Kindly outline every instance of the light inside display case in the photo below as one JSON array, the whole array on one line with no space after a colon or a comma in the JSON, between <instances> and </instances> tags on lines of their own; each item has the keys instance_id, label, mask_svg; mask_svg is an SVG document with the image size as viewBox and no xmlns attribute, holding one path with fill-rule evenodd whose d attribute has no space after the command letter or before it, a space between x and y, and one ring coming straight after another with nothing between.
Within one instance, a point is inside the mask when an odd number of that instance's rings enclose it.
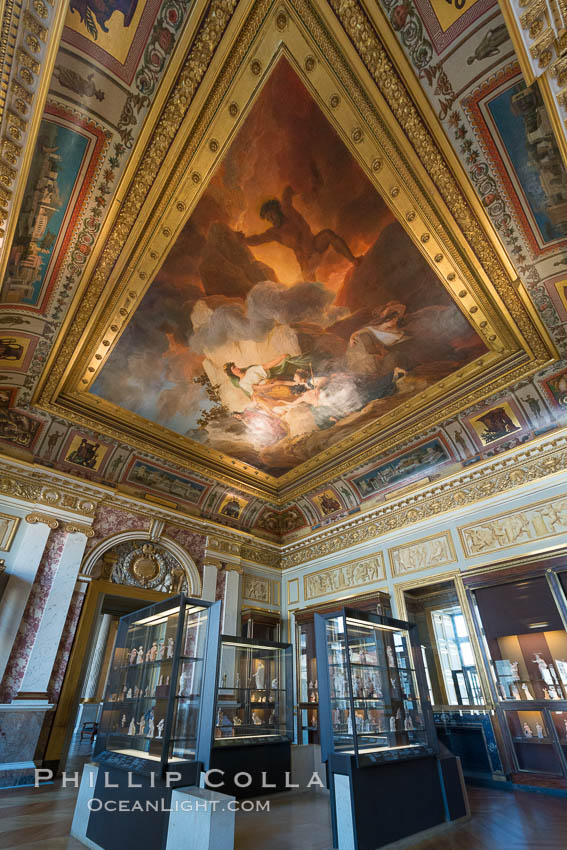
<instances>
[{"instance_id":1,"label":"light inside display case","mask_svg":"<svg viewBox=\"0 0 567 850\"><path fill-rule=\"evenodd\" d=\"M357 756L359 764L401 759L431 752L421 698L417 683L413 649L410 642L407 624L375 615L340 614L317 619L319 660L320 622L324 624L325 657L328 676L331 745L333 752Z\"/></svg>"},{"instance_id":2,"label":"light inside display case","mask_svg":"<svg viewBox=\"0 0 567 850\"><path fill-rule=\"evenodd\" d=\"M128 766L131 759L138 760L134 767L140 767L143 761L170 763L196 761L197 745L209 622L211 608L199 605L182 596L175 600L168 600L121 619L101 719L95 754L103 749L106 760L118 765Z\"/></svg>"},{"instance_id":3,"label":"light inside display case","mask_svg":"<svg viewBox=\"0 0 567 850\"><path fill-rule=\"evenodd\" d=\"M523 771L561 775L562 771L560 762L554 746L553 733L549 725L544 712L536 710L505 710L505 714L513 745L519 770Z\"/></svg>"},{"instance_id":4,"label":"light inside display case","mask_svg":"<svg viewBox=\"0 0 567 850\"><path fill-rule=\"evenodd\" d=\"M550 701L567 699L567 635L545 577L536 577L475 590L475 597L492 663L498 696L501 701Z\"/></svg>"},{"instance_id":5,"label":"light inside display case","mask_svg":"<svg viewBox=\"0 0 567 850\"><path fill-rule=\"evenodd\" d=\"M288 692L291 682L291 645L287 644L226 636L221 636L221 645L215 714L214 747L220 747L289 741L293 739L291 705Z\"/></svg>"}]
</instances>

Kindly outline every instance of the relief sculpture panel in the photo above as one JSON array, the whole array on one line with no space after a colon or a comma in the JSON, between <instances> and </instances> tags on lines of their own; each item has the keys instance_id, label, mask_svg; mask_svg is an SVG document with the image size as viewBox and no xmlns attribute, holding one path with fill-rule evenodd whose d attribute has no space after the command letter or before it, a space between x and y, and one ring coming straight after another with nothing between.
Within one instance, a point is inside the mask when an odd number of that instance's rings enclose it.
<instances>
[{"instance_id":1,"label":"relief sculpture panel","mask_svg":"<svg viewBox=\"0 0 567 850\"><path fill-rule=\"evenodd\" d=\"M499 550L557 535L567 531L567 497L536 503L520 510L499 515L486 521L458 528L466 557L473 557L480 554Z\"/></svg>"},{"instance_id":2,"label":"relief sculpture panel","mask_svg":"<svg viewBox=\"0 0 567 850\"><path fill-rule=\"evenodd\" d=\"M343 565L322 570L304 577L304 598L308 600L347 589L360 587L364 585L371 584L385 577L383 557L380 552L371 557L352 561Z\"/></svg>"}]
</instances>

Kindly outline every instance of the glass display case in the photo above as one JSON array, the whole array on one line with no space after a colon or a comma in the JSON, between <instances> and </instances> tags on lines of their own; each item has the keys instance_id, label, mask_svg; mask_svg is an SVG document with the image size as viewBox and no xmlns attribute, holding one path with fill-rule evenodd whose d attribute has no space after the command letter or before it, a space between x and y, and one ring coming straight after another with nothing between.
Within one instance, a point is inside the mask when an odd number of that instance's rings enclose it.
<instances>
[{"instance_id":1,"label":"glass display case","mask_svg":"<svg viewBox=\"0 0 567 850\"><path fill-rule=\"evenodd\" d=\"M381 616L346 608L339 612L315 617L319 686L322 758L326 761L330 753L355 756L358 767L435 754L437 747L432 716L425 685L419 646L414 643L415 627L409 623Z\"/></svg>"},{"instance_id":2,"label":"glass display case","mask_svg":"<svg viewBox=\"0 0 567 850\"><path fill-rule=\"evenodd\" d=\"M293 729L291 695L292 667L292 648L290 644L222 635L221 641L216 690L214 737L213 747L217 748L289 742L293 739Z\"/></svg>"},{"instance_id":3,"label":"glass display case","mask_svg":"<svg viewBox=\"0 0 567 850\"><path fill-rule=\"evenodd\" d=\"M296 634L297 694L298 702L297 727L297 743L302 744L320 744L319 721L319 692L316 656L314 614L337 610L337 601L304 610L295 612ZM348 600L350 607L387 616L391 614L390 598L388 594L378 591Z\"/></svg>"},{"instance_id":4,"label":"glass display case","mask_svg":"<svg viewBox=\"0 0 567 850\"><path fill-rule=\"evenodd\" d=\"M474 596L488 652L499 701L551 701L567 699L567 635L545 575L475 589Z\"/></svg>"},{"instance_id":5,"label":"glass display case","mask_svg":"<svg viewBox=\"0 0 567 850\"><path fill-rule=\"evenodd\" d=\"M185 777L184 768L209 761L220 616L220 602L210 603L189 598L181 594L121 618L115 645L95 748L95 759L117 767L143 773L155 772L157 763L165 769L169 765Z\"/></svg>"},{"instance_id":6,"label":"glass display case","mask_svg":"<svg viewBox=\"0 0 567 850\"><path fill-rule=\"evenodd\" d=\"M553 731L553 726L546 711L532 710L507 710L504 713L510 734L519 771L526 771L532 773L544 773L558 776L562 775L562 768L561 761L556 750Z\"/></svg>"}]
</instances>

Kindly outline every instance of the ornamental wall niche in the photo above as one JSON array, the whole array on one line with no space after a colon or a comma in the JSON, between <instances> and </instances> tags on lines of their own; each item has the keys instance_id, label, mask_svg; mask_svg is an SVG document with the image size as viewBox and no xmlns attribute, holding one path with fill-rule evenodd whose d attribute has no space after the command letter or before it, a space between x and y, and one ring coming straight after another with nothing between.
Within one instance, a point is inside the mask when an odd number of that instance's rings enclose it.
<instances>
[{"instance_id":1,"label":"ornamental wall niche","mask_svg":"<svg viewBox=\"0 0 567 850\"><path fill-rule=\"evenodd\" d=\"M56 358L33 400L39 408L175 463L280 505L361 462L391 448L551 362L557 354L523 295L518 281L480 211L469 203L436 139L437 128L428 128L372 22L356 2L312 5L306 0L284 3L261 0L249 4L212 3L168 98L164 102L145 155L125 197L97 268L85 284L84 297L59 344ZM427 386L396 407L345 430L280 474L272 467L258 465L152 422L91 391L110 359L181 233L276 70L286 61L376 192L382 204L448 298L482 343L484 353L438 382Z\"/></svg>"}]
</instances>

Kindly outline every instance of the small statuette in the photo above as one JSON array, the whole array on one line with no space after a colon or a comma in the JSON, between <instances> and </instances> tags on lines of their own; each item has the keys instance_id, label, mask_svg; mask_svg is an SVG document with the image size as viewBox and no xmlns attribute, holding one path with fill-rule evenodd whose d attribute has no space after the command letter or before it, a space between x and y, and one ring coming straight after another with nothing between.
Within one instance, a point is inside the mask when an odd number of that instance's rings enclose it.
<instances>
[{"instance_id":1,"label":"small statuette","mask_svg":"<svg viewBox=\"0 0 567 850\"><path fill-rule=\"evenodd\" d=\"M184 669L180 675L178 696L187 696L186 691L188 685L189 675Z\"/></svg>"},{"instance_id":2,"label":"small statuette","mask_svg":"<svg viewBox=\"0 0 567 850\"><path fill-rule=\"evenodd\" d=\"M125 728L126 726L126 716L127 715L123 714L121 720L121 725L120 723L121 728Z\"/></svg>"},{"instance_id":3,"label":"small statuette","mask_svg":"<svg viewBox=\"0 0 567 850\"><path fill-rule=\"evenodd\" d=\"M148 649L146 652L145 657L145 661L148 662L150 661L150 655L151 649Z\"/></svg>"},{"instance_id":4,"label":"small statuette","mask_svg":"<svg viewBox=\"0 0 567 850\"><path fill-rule=\"evenodd\" d=\"M129 660L130 665L132 665L136 664L137 652L136 648L133 648L130 653Z\"/></svg>"},{"instance_id":5,"label":"small statuette","mask_svg":"<svg viewBox=\"0 0 567 850\"><path fill-rule=\"evenodd\" d=\"M174 641L172 637L168 638L167 649L167 656L165 656L169 659L173 657L174 649Z\"/></svg>"},{"instance_id":6,"label":"small statuette","mask_svg":"<svg viewBox=\"0 0 567 850\"><path fill-rule=\"evenodd\" d=\"M145 724L145 719L143 716L138 722L139 732L138 734L143 737Z\"/></svg>"},{"instance_id":7,"label":"small statuette","mask_svg":"<svg viewBox=\"0 0 567 850\"><path fill-rule=\"evenodd\" d=\"M541 739L544 737L543 730L543 726L538 722L536 722L536 731L537 737Z\"/></svg>"},{"instance_id":8,"label":"small statuette","mask_svg":"<svg viewBox=\"0 0 567 850\"><path fill-rule=\"evenodd\" d=\"M405 719L404 720L404 730L407 731L412 731L414 728L413 721L411 715L406 715Z\"/></svg>"},{"instance_id":9,"label":"small statuette","mask_svg":"<svg viewBox=\"0 0 567 850\"><path fill-rule=\"evenodd\" d=\"M222 677L222 683L221 687L224 688L226 688L227 680L227 675L225 672Z\"/></svg>"},{"instance_id":10,"label":"small statuette","mask_svg":"<svg viewBox=\"0 0 567 850\"><path fill-rule=\"evenodd\" d=\"M264 689L265 679L265 667L261 661L253 675L255 680L256 688L260 690Z\"/></svg>"},{"instance_id":11,"label":"small statuette","mask_svg":"<svg viewBox=\"0 0 567 850\"><path fill-rule=\"evenodd\" d=\"M153 738L154 736L155 729L154 720L154 715L152 710L148 719L148 737Z\"/></svg>"},{"instance_id":12,"label":"small statuette","mask_svg":"<svg viewBox=\"0 0 567 850\"><path fill-rule=\"evenodd\" d=\"M132 718L129 725L128 730L128 734L132 736L136 735L136 726L134 718Z\"/></svg>"},{"instance_id":13,"label":"small statuette","mask_svg":"<svg viewBox=\"0 0 567 850\"><path fill-rule=\"evenodd\" d=\"M393 667L395 667L395 663L392 648L388 645L386 652L387 652L387 656L388 666Z\"/></svg>"},{"instance_id":14,"label":"small statuette","mask_svg":"<svg viewBox=\"0 0 567 850\"><path fill-rule=\"evenodd\" d=\"M163 732L165 723L165 719L161 718L157 725L157 729L158 735L157 733L157 738L162 738L163 736Z\"/></svg>"},{"instance_id":15,"label":"small statuette","mask_svg":"<svg viewBox=\"0 0 567 850\"><path fill-rule=\"evenodd\" d=\"M130 687L127 691L126 696L127 699L131 699L132 697L132 690Z\"/></svg>"},{"instance_id":16,"label":"small statuette","mask_svg":"<svg viewBox=\"0 0 567 850\"><path fill-rule=\"evenodd\" d=\"M526 721L523 724L523 733L525 737L529 737L529 738L533 737L533 732L531 728Z\"/></svg>"},{"instance_id":17,"label":"small statuette","mask_svg":"<svg viewBox=\"0 0 567 850\"><path fill-rule=\"evenodd\" d=\"M165 647L163 641L159 641L158 647L157 650L157 660L161 660L163 659Z\"/></svg>"},{"instance_id":18,"label":"small statuette","mask_svg":"<svg viewBox=\"0 0 567 850\"><path fill-rule=\"evenodd\" d=\"M396 731L396 718L393 716L391 716L389 721L390 731Z\"/></svg>"},{"instance_id":19,"label":"small statuette","mask_svg":"<svg viewBox=\"0 0 567 850\"><path fill-rule=\"evenodd\" d=\"M139 646L136 662L138 664L143 664L144 662L144 657L143 646Z\"/></svg>"},{"instance_id":20,"label":"small statuette","mask_svg":"<svg viewBox=\"0 0 567 850\"><path fill-rule=\"evenodd\" d=\"M157 647L157 643L154 641L150 650L149 655L149 660L153 662L154 661L156 660L158 651Z\"/></svg>"},{"instance_id":21,"label":"small statuette","mask_svg":"<svg viewBox=\"0 0 567 850\"><path fill-rule=\"evenodd\" d=\"M527 700L533 700L534 698L529 689L526 683L522 683L521 687L524 692L526 701Z\"/></svg>"},{"instance_id":22,"label":"small statuette","mask_svg":"<svg viewBox=\"0 0 567 850\"><path fill-rule=\"evenodd\" d=\"M262 725L262 721L260 716L259 716L258 712L253 712L252 715L253 724L257 726Z\"/></svg>"}]
</instances>

